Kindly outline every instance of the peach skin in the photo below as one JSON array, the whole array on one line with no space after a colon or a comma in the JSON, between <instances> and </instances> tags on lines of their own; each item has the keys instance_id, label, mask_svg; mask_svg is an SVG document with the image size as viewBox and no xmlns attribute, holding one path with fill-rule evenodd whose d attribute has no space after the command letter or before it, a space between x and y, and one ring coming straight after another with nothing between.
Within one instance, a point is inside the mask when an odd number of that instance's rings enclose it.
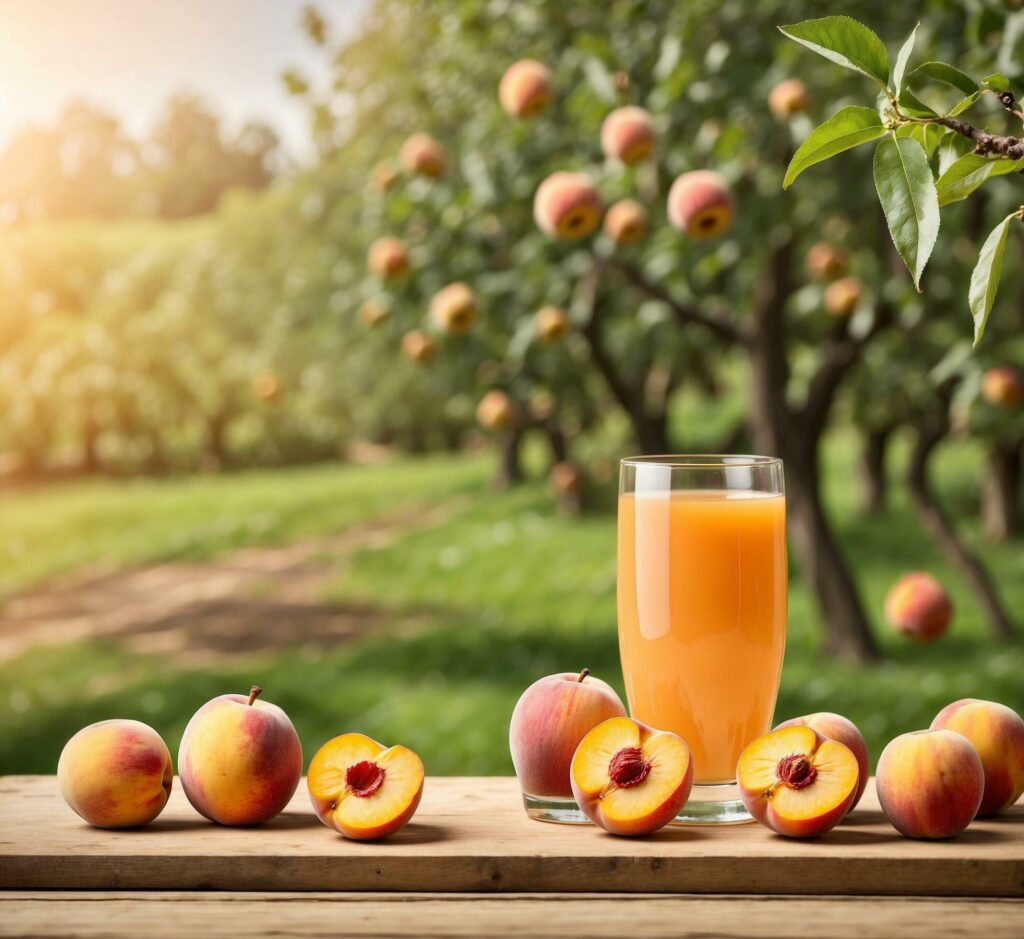
<instances>
[{"instance_id":1,"label":"peach skin","mask_svg":"<svg viewBox=\"0 0 1024 939\"><path fill-rule=\"evenodd\" d=\"M635 199L624 199L612 204L605 216L603 227L605 234L616 244L620 246L627 246L639 242L648 232L648 216L645 207Z\"/></svg>"},{"instance_id":2,"label":"peach skin","mask_svg":"<svg viewBox=\"0 0 1024 939\"><path fill-rule=\"evenodd\" d=\"M826 281L832 281L844 275L847 269L848 261L845 252L825 242L818 242L810 248L806 257L806 267L809 274L816 279Z\"/></svg>"},{"instance_id":3,"label":"peach skin","mask_svg":"<svg viewBox=\"0 0 1024 939\"><path fill-rule=\"evenodd\" d=\"M437 347L431 338L420 330L413 330L403 335L401 343L402 351L408 359L416 364L425 365L433 361L437 353Z\"/></svg>"},{"instance_id":4,"label":"peach skin","mask_svg":"<svg viewBox=\"0 0 1024 939\"><path fill-rule=\"evenodd\" d=\"M649 834L663 827L676 817L690 796L693 779L693 761L688 747L680 737L670 732L658 731L627 717L616 717L605 721L594 728L583 738L573 756L571 767L572 791L577 802L590 820L612 834L629 836Z\"/></svg>"},{"instance_id":5,"label":"peach skin","mask_svg":"<svg viewBox=\"0 0 1024 939\"><path fill-rule=\"evenodd\" d=\"M534 201L534 217L538 227L550 237L562 240L576 240L590 234L598 225L602 209L601 199L591 180L584 173L556 172L544 180L538 188Z\"/></svg>"},{"instance_id":6,"label":"peach skin","mask_svg":"<svg viewBox=\"0 0 1024 939\"><path fill-rule=\"evenodd\" d=\"M857 277L847 276L834 281L826 288L823 299L827 311L835 317L846 317L851 315L856 309L864 294L863 284Z\"/></svg>"},{"instance_id":7,"label":"peach skin","mask_svg":"<svg viewBox=\"0 0 1024 939\"><path fill-rule=\"evenodd\" d=\"M88 726L79 731L67 742L60 755L57 770L58 781L63 798L78 815L95 827L115 829L142 826L156 818L164 808L172 788L173 768L170 752L160 735L146 724L133 720L106 720Z\"/></svg>"},{"instance_id":8,"label":"peach skin","mask_svg":"<svg viewBox=\"0 0 1024 939\"><path fill-rule=\"evenodd\" d=\"M511 399L506 392L495 389L485 394L478 404L476 411L476 418L479 425L485 429L491 431L505 429L513 425L516 418L516 410Z\"/></svg>"},{"instance_id":9,"label":"peach skin","mask_svg":"<svg viewBox=\"0 0 1024 939\"><path fill-rule=\"evenodd\" d=\"M499 100L502 107L510 116L520 119L528 119L536 116L548 107L552 99L551 74L548 68L538 61L531 59L518 60L506 70L499 84Z\"/></svg>"},{"instance_id":10,"label":"peach skin","mask_svg":"<svg viewBox=\"0 0 1024 939\"><path fill-rule=\"evenodd\" d=\"M707 240L722 234L730 228L735 216L735 202L722 176L716 172L705 170L686 172L675 180L669 192L667 204L667 214L671 224L695 240Z\"/></svg>"},{"instance_id":11,"label":"peach skin","mask_svg":"<svg viewBox=\"0 0 1024 939\"><path fill-rule=\"evenodd\" d=\"M948 594L936 579L923 572L914 572L902 576L890 591L885 602L885 614L890 623L900 632L920 642L929 642L935 640L947 630L953 614L952 602Z\"/></svg>"},{"instance_id":12,"label":"peach skin","mask_svg":"<svg viewBox=\"0 0 1024 939\"><path fill-rule=\"evenodd\" d=\"M402 144L399 156L400 161L404 169L408 172L434 178L440 177L444 174L447 164L447 155L441 144L428 134L420 132L412 135Z\"/></svg>"},{"instance_id":13,"label":"peach skin","mask_svg":"<svg viewBox=\"0 0 1024 939\"><path fill-rule=\"evenodd\" d=\"M981 816L993 815L1014 804L1024 792L1024 719L1012 709L999 703L975 699L962 699L943 708L931 723L931 729L943 729L962 734L973 745L981 760L984 772L984 792L977 814Z\"/></svg>"},{"instance_id":14,"label":"peach skin","mask_svg":"<svg viewBox=\"0 0 1024 939\"><path fill-rule=\"evenodd\" d=\"M654 150L655 136L651 115L645 109L635 106L624 106L611 112L603 121L600 134L602 150L608 158L632 166L644 159Z\"/></svg>"},{"instance_id":15,"label":"peach skin","mask_svg":"<svg viewBox=\"0 0 1024 939\"><path fill-rule=\"evenodd\" d=\"M383 280L393 280L408 271L410 265L407 251L404 245L399 239L392 237L382 237L374 242L369 249L367 257L367 263L371 272Z\"/></svg>"},{"instance_id":16,"label":"peach skin","mask_svg":"<svg viewBox=\"0 0 1024 939\"><path fill-rule=\"evenodd\" d=\"M257 699L262 689L253 685L249 695L227 694L213 699L201 707L188 723L180 745L178 763L180 782L190 803L207 819L225 825L257 825L271 820L283 810L296 790L303 768L301 745L292 723L281 708Z\"/></svg>"},{"instance_id":17,"label":"peach skin","mask_svg":"<svg viewBox=\"0 0 1024 939\"><path fill-rule=\"evenodd\" d=\"M1011 409L1019 405L1024 399L1024 379L1018 371L1010 366L1000 366L986 370L982 377L981 388L982 397L989 403L995 406Z\"/></svg>"},{"instance_id":18,"label":"peach skin","mask_svg":"<svg viewBox=\"0 0 1024 939\"><path fill-rule=\"evenodd\" d=\"M430 307L431 318L438 329L452 335L463 335L471 329L477 318L479 310L477 299L471 288L463 282L456 282L446 286L433 297Z\"/></svg>"},{"instance_id":19,"label":"peach skin","mask_svg":"<svg viewBox=\"0 0 1024 939\"><path fill-rule=\"evenodd\" d=\"M853 804L858 789L860 774L857 758L844 743L824 737L808 725L792 725L778 728L752 742L742 751L737 768L737 781L744 804L753 817L780 835L805 838L822 835L841 821Z\"/></svg>"},{"instance_id":20,"label":"peach skin","mask_svg":"<svg viewBox=\"0 0 1024 939\"><path fill-rule=\"evenodd\" d=\"M879 802L890 823L902 834L910 838L933 839L949 838L963 831L975 817L981 804L985 783L984 769L979 755L967 738L950 730L939 729L913 732L896 737L883 750L876 769L876 786Z\"/></svg>"},{"instance_id":21,"label":"peach skin","mask_svg":"<svg viewBox=\"0 0 1024 939\"><path fill-rule=\"evenodd\" d=\"M386 321L390 314L388 308L381 301L371 299L363 303L359 309L359 316L362 322L369 328L374 328Z\"/></svg>"},{"instance_id":22,"label":"peach skin","mask_svg":"<svg viewBox=\"0 0 1024 939\"><path fill-rule=\"evenodd\" d=\"M590 675L587 668L578 673L561 673L539 679L526 689L515 706L510 723L509 741L512 760L523 792L531 796L564 798L573 796L569 773L574 752L586 733L607 718L626 715L625 709L618 695L608 684Z\"/></svg>"},{"instance_id":23,"label":"peach skin","mask_svg":"<svg viewBox=\"0 0 1024 939\"><path fill-rule=\"evenodd\" d=\"M420 802L424 783L424 768L418 754L403 746L385 747L364 734L348 733L333 738L320 748L310 764L307 781L311 801L315 812L323 824L354 840L376 840L395 833L411 819Z\"/></svg>"},{"instance_id":24,"label":"peach skin","mask_svg":"<svg viewBox=\"0 0 1024 939\"><path fill-rule=\"evenodd\" d=\"M859 803L870 776L870 763L869 754L865 740L857 726L851 721L841 715L831 712L819 712L787 720L779 724L776 729L791 726L808 726L824 737L843 743L853 752L858 764L859 781L851 807L851 811Z\"/></svg>"},{"instance_id":25,"label":"peach skin","mask_svg":"<svg viewBox=\"0 0 1024 939\"><path fill-rule=\"evenodd\" d=\"M570 329L570 320L564 309L551 305L546 305L539 310L536 315L536 327L538 338L546 344L553 344L558 342L566 336Z\"/></svg>"},{"instance_id":26,"label":"peach skin","mask_svg":"<svg viewBox=\"0 0 1024 939\"><path fill-rule=\"evenodd\" d=\"M798 79L787 79L780 82L773 87L768 98L769 107L775 117L781 120L786 119L798 113L806 112L809 108L811 103L809 94L803 82Z\"/></svg>"}]
</instances>

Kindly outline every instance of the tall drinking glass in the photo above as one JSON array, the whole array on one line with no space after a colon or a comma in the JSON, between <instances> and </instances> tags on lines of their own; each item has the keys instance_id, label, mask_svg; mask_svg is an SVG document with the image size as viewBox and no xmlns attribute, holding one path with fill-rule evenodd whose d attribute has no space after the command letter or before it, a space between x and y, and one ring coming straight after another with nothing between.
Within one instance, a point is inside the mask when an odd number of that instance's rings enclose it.
<instances>
[{"instance_id":1,"label":"tall drinking glass","mask_svg":"<svg viewBox=\"0 0 1024 939\"><path fill-rule=\"evenodd\" d=\"M744 746L770 729L783 661L787 613L787 564L783 467L780 459L758 456L696 455L629 458L621 462L618 514L618 630L622 668L632 717L658 729L674 731L688 743L694 759L694 789L677 822L704 824L736 823L750 820L735 786L737 761Z\"/></svg>"}]
</instances>

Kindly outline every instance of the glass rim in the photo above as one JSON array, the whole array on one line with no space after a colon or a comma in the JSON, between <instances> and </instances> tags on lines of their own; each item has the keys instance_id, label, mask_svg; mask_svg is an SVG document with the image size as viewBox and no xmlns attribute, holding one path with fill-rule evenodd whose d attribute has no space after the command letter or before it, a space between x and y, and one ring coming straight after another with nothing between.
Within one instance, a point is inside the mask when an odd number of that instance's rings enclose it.
<instances>
[{"instance_id":1,"label":"glass rim","mask_svg":"<svg viewBox=\"0 0 1024 939\"><path fill-rule=\"evenodd\" d=\"M783 460L779 457L751 454L667 454L663 455L641 455L622 458L619 464L623 466L660 466L685 469L720 469L724 467L747 467L782 466Z\"/></svg>"}]
</instances>

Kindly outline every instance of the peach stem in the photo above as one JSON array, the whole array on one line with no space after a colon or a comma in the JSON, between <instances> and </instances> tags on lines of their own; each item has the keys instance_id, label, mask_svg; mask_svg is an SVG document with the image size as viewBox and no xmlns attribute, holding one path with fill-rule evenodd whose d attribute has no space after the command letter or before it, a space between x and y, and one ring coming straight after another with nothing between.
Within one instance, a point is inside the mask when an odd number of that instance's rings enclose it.
<instances>
[{"instance_id":1,"label":"peach stem","mask_svg":"<svg viewBox=\"0 0 1024 939\"><path fill-rule=\"evenodd\" d=\"M643 760L643 750L639 747L626 747L619 750L609 762L608 773L611 780L615 785L621 788L628 788L638 784L644 780L650 771L650 762Z\"/></svg>"},{"instance_id":2,"label":"peach stem","mask_svg":"<svg viewBox=\"0 0 1024 939\"><path fill-rule=\"evenodd\" d=\"M256 699L262 692L262 688L257 685L253 685L250 690L250 691L247 703L250 707L253 705Z\"/></svg>"},{"instance_id":3,"label":"peach stem","mask_svg":"<svg viewBox=\"0 0 1024 939\"><path fill-rule=\"evenodd\" d=\"M581 684L590 673L590 669L585 667L581 671L579 676L577 680Z\"/></svg>"}]
</instances>

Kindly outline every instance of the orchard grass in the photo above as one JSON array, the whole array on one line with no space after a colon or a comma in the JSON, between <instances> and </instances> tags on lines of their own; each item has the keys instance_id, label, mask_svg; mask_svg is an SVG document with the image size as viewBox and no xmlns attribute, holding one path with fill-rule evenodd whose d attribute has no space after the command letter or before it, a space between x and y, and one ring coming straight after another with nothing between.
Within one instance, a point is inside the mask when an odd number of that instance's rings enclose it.
<instances>
[{"instance_id":1,"label":"orchard grass","mask_svg":"<svg viewBox=\"0 0 1024 939\"><path fill-rule=\"evenodd\" d=\"M614 486L602 500L602 510L575 521L558 513L540 481L500 494L486 487L492 463L481 455L408 460L377 467L322 466L165 481L95 481L8 493L4 511L5 593L99 562L120 565L185 558L198 561L250 544L281 544L305 536L340 531L411 504L446 504L451 512L383 546L361 548L325 587L325 601L369 604L384 614L376 632L323 651L309 646L181 664L164 655L133 653L110 641L94 640L31 650L0 667L0 767L3 772L53 772L63 742L87 722L113 717L136 717L157 727L174 752L191 713L212 696L260 681L267 699L286 708L301 735L307 761L326 738L357 729L387 744L402 742L420 752L430 774L510 774L506 725L520 691L541 674L587 667L622 691L615 631ZM891 510L876 519L858 513L854 437L843 431L827 440L823 477L840 539L854 568L886 660L865 669L821 657L815 605L796 573L791 580L790 630L777 719L825 709L841 712L861 726L875 761L888 738L926 725L944 704L964 696L992 698L1024 712L1024 645L999 646L988 637L978 607L917 524L900 485L893 485ZM1024 543L987 547L978 540L976 494L983 456L971 443L947 446L934 463L944 502L982 550L1010 610L1024 609ZM900 574L913 569L929 569L948 586L957 609L949 634L931 646L918 646L894 634L881 619L885 593ZM896 447L892 469L902 462L902 447Z\"/></svg>"}]
</instances>

